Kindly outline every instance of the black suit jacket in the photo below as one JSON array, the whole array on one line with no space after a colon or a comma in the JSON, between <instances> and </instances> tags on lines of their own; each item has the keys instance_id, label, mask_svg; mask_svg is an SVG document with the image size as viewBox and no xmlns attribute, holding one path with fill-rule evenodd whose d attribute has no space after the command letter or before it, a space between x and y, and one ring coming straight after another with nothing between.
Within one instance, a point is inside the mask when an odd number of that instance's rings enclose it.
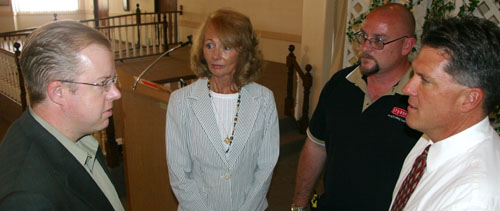
<instances>
[{"instance_id":1,"label":"black suit jacket","mask_svg":"<svg viewBox=\"0 0 500 211\"><path fill-rule=\"evenodd\" d=\"M103 193L85 169L65 147L52 135L46 130L26 111L21 117L12 124L0 145L0 210L113 210L112 206ZM104 162L104 158L99 147L97 154L97 158L109 177L109 173Z\"/></svg>"}]
</instances>

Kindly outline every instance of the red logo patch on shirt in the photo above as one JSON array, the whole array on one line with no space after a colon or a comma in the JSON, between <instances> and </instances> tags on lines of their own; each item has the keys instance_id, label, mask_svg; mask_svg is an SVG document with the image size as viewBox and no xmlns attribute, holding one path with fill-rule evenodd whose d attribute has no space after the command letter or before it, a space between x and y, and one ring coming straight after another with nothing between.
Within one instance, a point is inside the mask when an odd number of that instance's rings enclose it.
<instances>
[{"instance_id":1,"label":"red logo patch on shirt","mask_svg":"<svg viewBox=\"0 0 500 211\"><path fill-rule=\"evenodd\" d=\"M395 107L394 106L391 112L393 114L400 117L406 118L407 112L407 110L401 108Z\"/></svg>"}]
</instances>

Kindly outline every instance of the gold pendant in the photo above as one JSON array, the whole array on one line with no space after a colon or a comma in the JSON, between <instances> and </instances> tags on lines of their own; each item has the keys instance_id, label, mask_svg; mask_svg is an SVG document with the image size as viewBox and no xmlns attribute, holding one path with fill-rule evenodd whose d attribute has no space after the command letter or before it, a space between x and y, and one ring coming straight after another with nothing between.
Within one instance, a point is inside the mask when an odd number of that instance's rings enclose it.
<instances>
[{"instance_id":1,"label":"gold pendant","mask_svg":"<svg viewBox=\"0 0 500 211\"><path fill-rule=\"evenodd\" d=\"M226 137L224 141L225 141L226 144L230 144L231 142L230 138L228 137Z\"/></svg>"}]
</instances>

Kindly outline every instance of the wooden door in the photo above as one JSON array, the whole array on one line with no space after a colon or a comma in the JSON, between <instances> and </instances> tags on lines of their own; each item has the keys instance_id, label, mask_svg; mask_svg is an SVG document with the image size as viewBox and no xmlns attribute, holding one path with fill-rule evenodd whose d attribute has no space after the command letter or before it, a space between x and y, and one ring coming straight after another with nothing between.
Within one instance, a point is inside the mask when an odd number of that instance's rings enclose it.
<instances>
[{"instance_id":1,"label":"wooden door","mask_svg":"<svg viewBox=\"0 0 500 211\"><path fill-rule=\"evenodd\" d=\"M94 0L94 17L95 19L109 17L109 0ZM104 26L108 25L105 21L98 22L96 22L96 26Z\"/></svg>"},{"instance_id":2,"label":"wooden door","mask_svg":"<svg viewBox=\"0 0 500 211\"><path fill-rule=\"evenodd\" d=\"M177 11L177 0L155 0L155 11L158 12L175 11Z\"/></svg>"}]
</instances>

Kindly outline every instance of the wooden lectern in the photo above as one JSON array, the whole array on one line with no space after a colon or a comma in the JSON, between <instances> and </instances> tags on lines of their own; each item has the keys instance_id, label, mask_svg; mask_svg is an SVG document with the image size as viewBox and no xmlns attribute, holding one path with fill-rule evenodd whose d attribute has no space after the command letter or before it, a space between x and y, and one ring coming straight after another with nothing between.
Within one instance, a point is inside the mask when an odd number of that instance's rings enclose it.
<instances>
[{"instance_id":1,"label":"wooden lectern","mask_svg":"<svg viewBox=\"0 0 500 211\"><path fill-rule=\"evenodd\" d=\"M117 70L119 85L121 91L122 97L115 105L115 127L122 131L124 168L127 191L128 209L132 211L149 210L177 210L178 203L170 187L166 159L165 134L166 112L169 98L172 91L169 87L146 81L138 84L135 91L132 88L136 78L132 74Z\"/></svg>"}]
</instances>

